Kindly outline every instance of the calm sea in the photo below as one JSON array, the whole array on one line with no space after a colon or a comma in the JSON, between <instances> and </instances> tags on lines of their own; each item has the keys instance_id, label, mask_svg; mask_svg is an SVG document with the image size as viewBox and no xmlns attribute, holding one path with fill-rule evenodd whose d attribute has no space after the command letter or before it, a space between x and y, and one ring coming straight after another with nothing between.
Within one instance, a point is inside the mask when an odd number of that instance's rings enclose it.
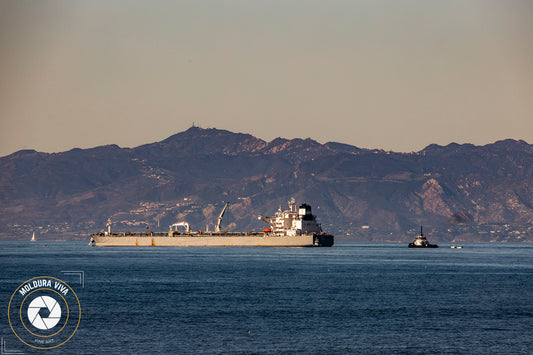
<instances>
[{"instance_id":1,"label":"calm sea","mask_svg":"<svg viewBox=\"0 0 533 355\"><path fill-rule=\"evenodd\" d=\"M383 354L439 354L443 353L510 354L533 353L533 244L464 244L464 249L452 249L443 244L439 249L409 249L405 244L383 243L338 243L332 248L92 248L85 242L38 242L0 242L0 289L2 353L150 354L154 353L197 354L277 354L281 353L322 354L364 353ZM62 346L51 350L35 350L20 342L12 332L5 315L11 295L21 283L36 276L51 276L67 282L78 296L81 306L81 322L73 337Z\"/></svg>"}]
</instances>

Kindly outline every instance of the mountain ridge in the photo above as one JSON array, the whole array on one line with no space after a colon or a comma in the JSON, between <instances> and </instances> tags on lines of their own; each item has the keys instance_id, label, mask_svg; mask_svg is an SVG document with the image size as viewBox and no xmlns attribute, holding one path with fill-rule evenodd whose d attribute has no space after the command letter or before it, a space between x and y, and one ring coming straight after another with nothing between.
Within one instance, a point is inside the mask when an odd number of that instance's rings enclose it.
<instances>
[{"instance_id":1,"label":"mountain ridge","mask_svg":"<svg viewBox=\"0 0 533 355\"><path fill-rule=\"evenodd\" d=\"M224 201L232 202L224 220L231 231L263 228L256 215L271 214L292 197L312 205L325 230L336 234L342 240L382 240L405 241L413 238L421 223L434 241L533 241L533 147L524 141L508 139L481 146L452 143L445 146L430 145L418 152L402 153L365 149L338 142L319 143L309 138L277 139L267 142L248 134L210 128L191 127L164 140L131 148L108 145L85 149L76 148L62 153L41 153L34 150L22 150L0 159L0 239L23 238L32 229L50 239L83 239L91 232L99 231L110 216L116 229L134 230L169 225L178 220L185 220L201 229L207 224L213 224Z\"/></svg>"}]
</instances>

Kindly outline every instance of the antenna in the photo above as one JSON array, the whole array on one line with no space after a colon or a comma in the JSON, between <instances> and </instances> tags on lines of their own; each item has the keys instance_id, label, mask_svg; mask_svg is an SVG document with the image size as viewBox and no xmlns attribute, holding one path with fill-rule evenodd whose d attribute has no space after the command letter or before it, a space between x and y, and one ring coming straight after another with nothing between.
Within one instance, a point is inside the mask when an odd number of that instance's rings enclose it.
<instances>
[{"instance_id":1,"label":"antenna","mask_svg":"<svg viewBox=\"0 0 533 355\"><path fill-rule=\"evenodd\" d=\"M294 197L292 197L290 201L288 201L289 208L291 212L294 212L294 206L296 202L295 201Z\"/></svg>"}]
</instances>

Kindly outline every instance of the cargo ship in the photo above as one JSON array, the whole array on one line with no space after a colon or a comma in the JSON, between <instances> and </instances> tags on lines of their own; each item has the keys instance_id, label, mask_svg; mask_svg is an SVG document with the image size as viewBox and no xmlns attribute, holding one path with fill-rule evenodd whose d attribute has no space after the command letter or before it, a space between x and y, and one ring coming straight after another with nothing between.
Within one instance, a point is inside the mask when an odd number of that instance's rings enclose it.
<instances>
[{"instance_id":1,"label":"cargo ship","mask_svg":"<svg viewBox=\"0 0 533 355\"><path fill-rule=\"evenodd\" d=\"M298 210L295 209L295 202L293 198L289 203L289 209L284 211L280 207L273 217L265 217L261 216L257 218L268 224L268 228L258 232L233 232L221 231L220 225L224 214L230 203L226 203L217 219L214 232L202 231L192 231L188 222L181 222L171 225L169 232L111 232L111 224L108 219L108 231L91 234L89 246L107 246L112 247L133 246L218 247L252 247L259 246L282 247L331 247L334 243L334 236L323 232L321 226L316 220L316 216L312 214L311 206L305 203L299 206Z\"/></svg>"}]
</instances>

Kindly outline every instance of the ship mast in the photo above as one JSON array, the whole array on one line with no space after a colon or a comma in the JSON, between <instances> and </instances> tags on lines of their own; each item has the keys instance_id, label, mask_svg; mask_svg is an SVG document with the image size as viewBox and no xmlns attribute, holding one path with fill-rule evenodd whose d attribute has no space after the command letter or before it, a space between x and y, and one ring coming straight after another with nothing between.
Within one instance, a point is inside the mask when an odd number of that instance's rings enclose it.
<instances>
[{"instance_id":1,"label":"ship mast","mask_svg":"<svg viewBox=\"0 0 533 355\"><path fill-rule=\"evenodd\" d=\"M111 227L112 223L110 218L108 218L106 225L108 229L107 234L111 234Z\"/></svg>"},{"instance_id":2,"label":"ship mast","mask_svg":"<svg viewBox=\"0 0 533 355\"><path fill-rule=\"evenodd\" d=\"M294 198L291 198L290 202L289 200L288 203L290 212L294 212L294 207L296 203Z\"/></svg>"}]
</instances>

